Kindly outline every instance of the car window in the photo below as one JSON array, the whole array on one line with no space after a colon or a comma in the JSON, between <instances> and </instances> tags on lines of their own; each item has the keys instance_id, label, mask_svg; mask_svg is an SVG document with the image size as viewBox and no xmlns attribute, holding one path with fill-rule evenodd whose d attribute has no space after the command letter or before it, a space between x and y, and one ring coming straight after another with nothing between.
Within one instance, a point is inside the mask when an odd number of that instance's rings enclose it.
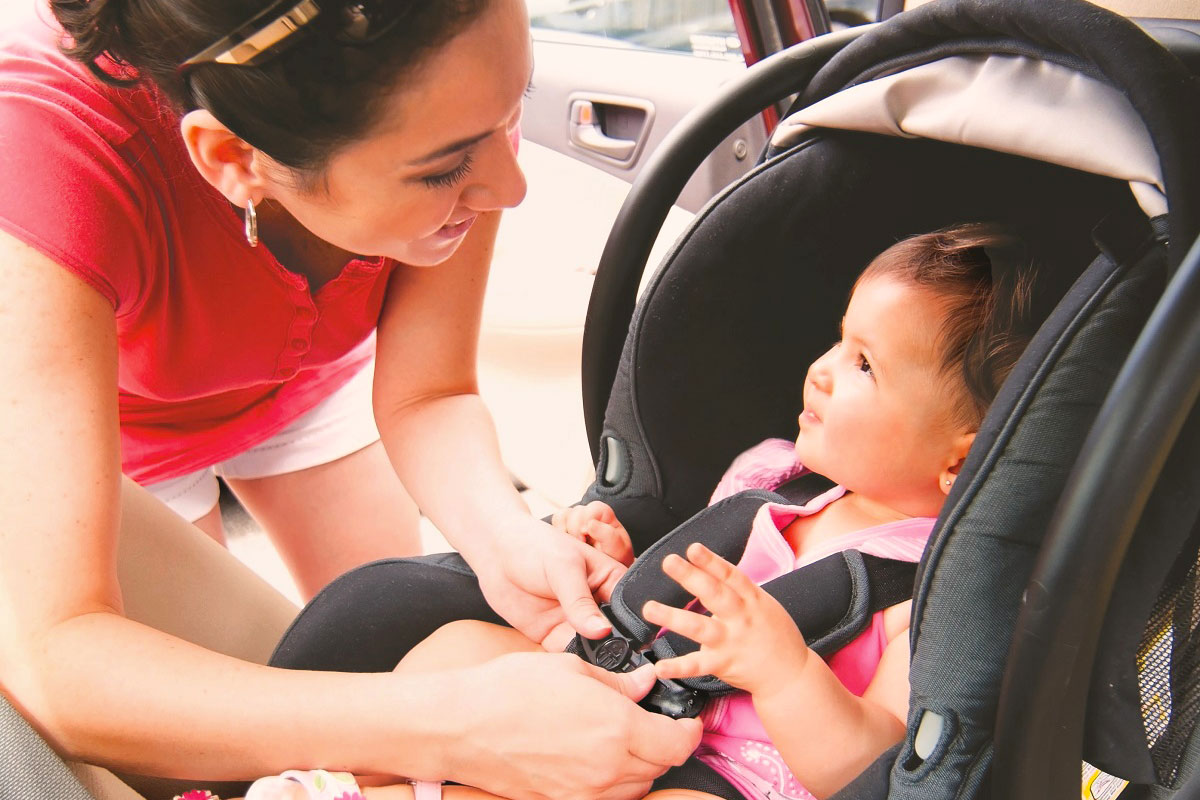
<instances>
[{"instance_id":1,"label":"car window","mask_svg":"<svg viewBox=\"0 0 1200 800\"><path fill-rule=\"evenodd\" d=\"M527 0L532 26L539 29L596 37L596 44L608 43L617 46L633 46L647 49L688 53L693 55L724 59L743 60L743 53L728 0ZM877 21L879 0L826 0L832 28L836 30Z\"/></svg>"},{"instance_id":2,"label":"car window","mask_svg":"<svg viewBox=\"0 0 1200 800\"><path fill-rule=\"evenodd\" d=\"M826 4L832 29L837 30L878 21L880 0L827 0Z\"/></svg>"},{"instance_id":3,"label":"car window","mask_svg":"<svg viewBox=\"0 0 1200 800\"><path fill-rule=\"evenodd\" d=\"M742 60L742 52L728 0L567 0L527 0L532 27L597 37L596 43L684 53L720 59Z\"/></svg>"}]
</instances>

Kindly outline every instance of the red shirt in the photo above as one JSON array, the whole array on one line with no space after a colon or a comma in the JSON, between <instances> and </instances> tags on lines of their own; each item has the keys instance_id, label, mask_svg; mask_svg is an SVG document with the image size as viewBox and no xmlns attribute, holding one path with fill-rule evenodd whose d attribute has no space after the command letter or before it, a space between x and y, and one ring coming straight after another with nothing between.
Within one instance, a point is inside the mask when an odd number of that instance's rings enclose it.
<instances>
[{"instance_id":1,"label":"red shirt","mask_svg":"<svg viewBox=\"0 0 1200 800\"><path fill-rule=\"evenodd\" d=\"M85 281L108 300L115 310L119 347L119 400L123 471L143 484L168 479L218 462L272 436L348 380L374 353L374 332L394 262L386 259L351 261L336 278L310 294L306 278L283 268L265 247L249 248L243 234L241 215L196 172L183 144L176 115L152 88L118 89L100 84L85 68L57 52L54 32L42 26L6 35L0 48L0 228L29 244Z\"/></svg>"}]
</instances>

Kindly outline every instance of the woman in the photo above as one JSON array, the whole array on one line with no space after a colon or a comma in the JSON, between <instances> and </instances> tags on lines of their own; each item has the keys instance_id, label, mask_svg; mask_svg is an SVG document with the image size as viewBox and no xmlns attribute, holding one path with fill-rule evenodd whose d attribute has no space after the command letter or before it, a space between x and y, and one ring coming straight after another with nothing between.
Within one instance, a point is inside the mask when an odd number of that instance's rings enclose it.
<instances>
[{"instance_id":1,"label":"woman","mask_svg":"<svg viewBox=\"0 0 1200 800\"><path fill-rule=\"evenodd\" d=\"M166 616L168 600L183 601L222 636L240 628L219 612L229 592L162 554L194 531L121 473L153 483L229 458L294 426L363 369L378 321L373 407L383 445L405 488L474 567L491 605L531 639L561 644L572 628L593 636L607 629L596 607L620 574L621 566L529 516L502 468L490 420L475 391L473 360L487 266L500 209L520 202L525 187L513 152L522 99L532 69L526 16L521 0L450 0L407 2L53 0L78 65L31 37L8 42L0 68L1 173L12 196L0 206L0 371L0 494L7 517L0 529L0 681L5 693L62 753L136 773L207 780L242 779L305 765L468 782L509 797L633 797L696 745L698 727L645 714L628 699L648 689L648 674L616 681L568 656L523 657L451 673L409 676L280 671L230 657L133 620ZM347 498L354 511L333 520L339 532L354 529L392 501L368 449L287 478L232 480L254 511L278 507L289 526ZM519 692L482 715L471 698L510 685L540 688ZM556 689L568 685L582 698L567 720L553 705Z\"/></svg>"}]
</instances>

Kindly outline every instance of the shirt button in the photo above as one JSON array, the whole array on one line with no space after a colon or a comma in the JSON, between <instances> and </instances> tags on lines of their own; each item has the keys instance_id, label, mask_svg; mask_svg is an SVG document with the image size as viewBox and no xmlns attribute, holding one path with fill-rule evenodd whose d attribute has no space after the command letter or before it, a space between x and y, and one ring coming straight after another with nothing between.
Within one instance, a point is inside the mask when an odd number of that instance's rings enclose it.
<instances>
[{"instance_id":1,"label":"shirt button","mask_svg":"<svg viewBox=\"0 0 1200 800\"><path fill-rule=\"evenodd\" d=\"M295 376L297 372L296 368L292 367L287 367L280 370L278 374L280 378L285 379L289 379Z\"/></svg>"},{"instance_id":2,"label":"shirt button","mask_svg":"<svg viewBox=\"0 0 1200 800\"><path fill-rule=\"evenodd\" d=\"M316 317L316 313L314 309L306 306L302 306L296 309L296 318L300 320L311 320Z\"/></svg>"},{"instance_id":3,"label":"shirt button","mask_svg":"<svg viewBox=\"0 0 1200 800\"><path fill-rule=\"evenodd\" d=\"M291 341L291 346L293 349L299 351L308 349L308 341L304 339L300 338L296 338Z\"/></svg>"}]
</instances>

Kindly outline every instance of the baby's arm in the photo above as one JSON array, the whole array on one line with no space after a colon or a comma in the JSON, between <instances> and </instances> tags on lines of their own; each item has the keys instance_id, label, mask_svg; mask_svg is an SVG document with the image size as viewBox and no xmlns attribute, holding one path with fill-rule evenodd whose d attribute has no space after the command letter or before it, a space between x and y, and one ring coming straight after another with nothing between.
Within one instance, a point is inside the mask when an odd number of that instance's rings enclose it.
<instances>
[{"instance_id":1,"label":"baby's arm","mask_svg":"<svg viewBox=\"0 0 1200 800\"><path fill-rule=\"evenodd\" d=\"M909 652L907 629L889 641L872 682L861 698L847 690L822 659L814 656L790 682L778 685L773 692L752 694L754 705L772 742L797 778L818 798L826 797L839 790L870 765L879 755L903 738L907 713Z\"/></svg>"},{"instance_id":2,"label":"baby's arm","mask_svg":"<svg viewBox=\"0 0 1200 800\"><path fill-rule=\"evenodd\" d=\"M551 524L569 535L594 547L609 556L627 566L631 564L634 558L631 541L629 535L617 518L612 508L602 501L594 501L583 506L573 506L559 510L552 516Z\"/></svg>"},{"instance_id":3,"label":"baby's arm","mask_svg":"<svg viewBox=\"0 0 1200 800\"><path fill-rule=\"evenodd\" d=\"M659 678L677 678L711 674L751 694L757 711L771 740L799 781L817 797L827 797L843 787L892 744L902 739L908 699L908 655L906 626L890 638L874 678L861 699L849 693L821 658L810 650L790 616L779 603L728 562L696 543L687 549L688 561L668 555L662 569L691 593L712 613L712 617L648 602L642 613L649 622L663 625L701 644L700 651L656 663Z\"/></svg>"}]
</instances>

